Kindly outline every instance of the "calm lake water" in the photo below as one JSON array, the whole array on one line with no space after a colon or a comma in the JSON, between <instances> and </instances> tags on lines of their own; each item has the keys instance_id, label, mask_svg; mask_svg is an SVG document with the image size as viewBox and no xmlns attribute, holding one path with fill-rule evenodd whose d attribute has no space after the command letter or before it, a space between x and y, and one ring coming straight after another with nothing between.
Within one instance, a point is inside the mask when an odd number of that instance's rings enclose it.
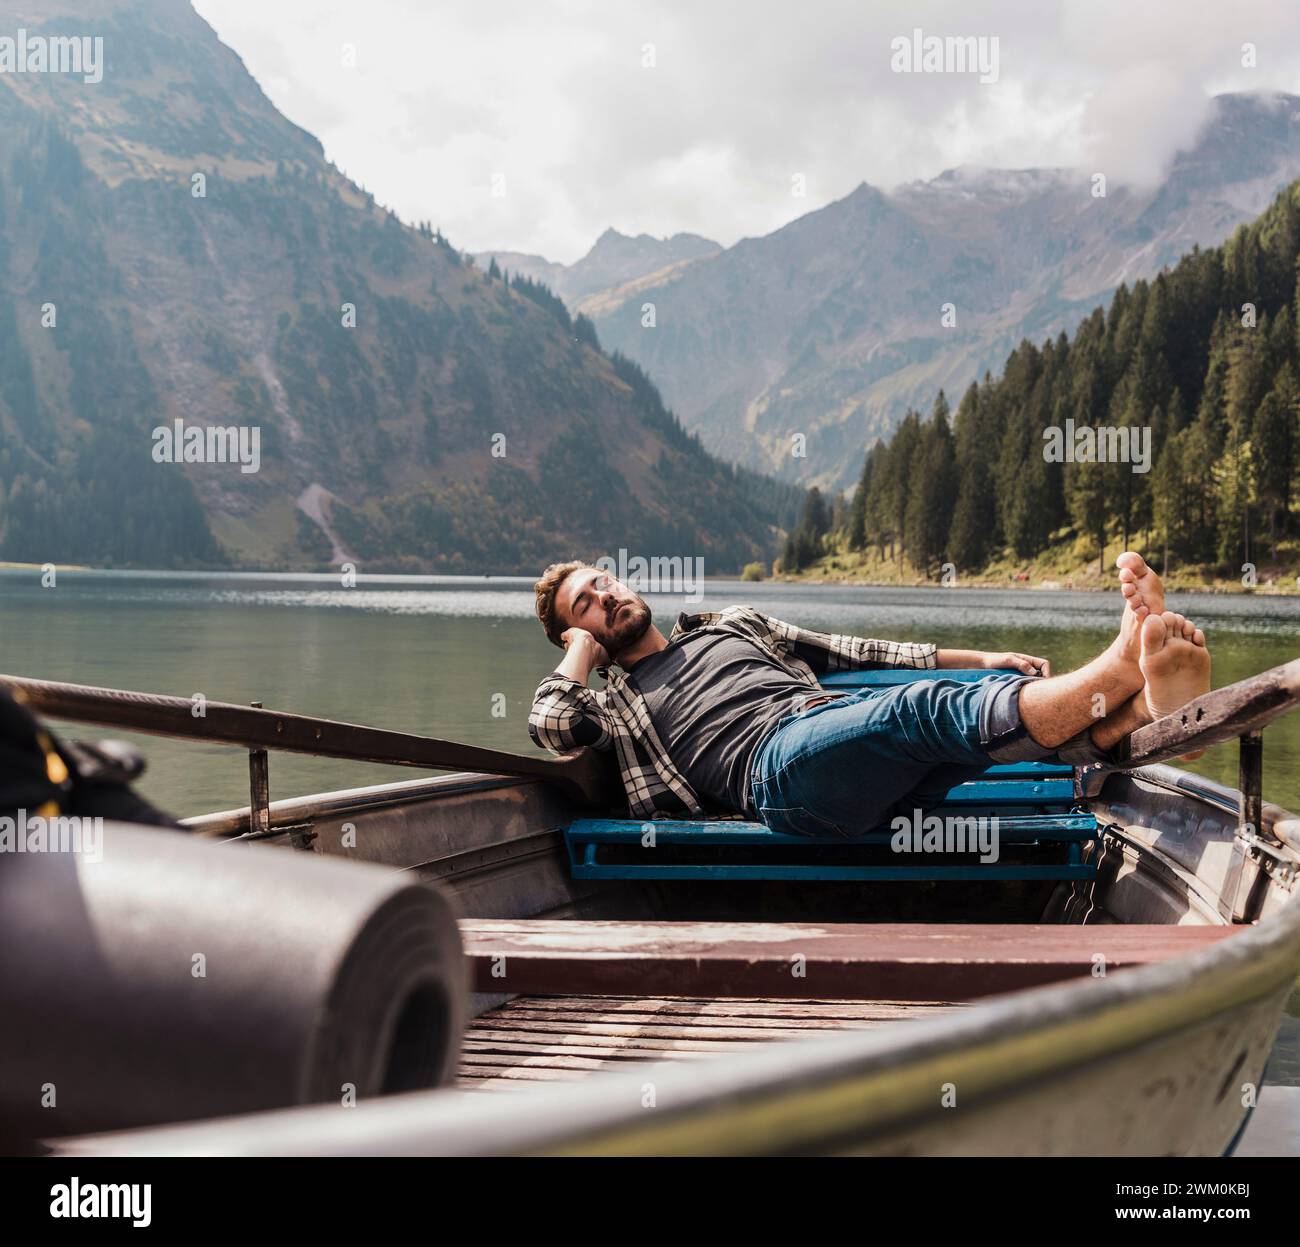
<instances>
[{"instance_id":1,"label":"calm lake water","mask_svg":"<svg viewBox=\"0 0 1300 1247\"><path fill-rule=\"evenodd\" d=\"M560 659L533 617L529 578L406 577L362 578L357 588L344 589L335 577L303 575L59 572L56 589L43 589L35 571L0 569L0 671L16 675L239 703L260 700L267 707L459 740L536 756L525 723L536 684ZM1090 659L1112 638L1120 612L1120 595L1037 591L866 588L709 580L701 603L661 594L646 597L666 634L679 610L712 609L741 601L790 622L824 630L979 649L1025 651L1050 658L1059 673ZM1214 656L1214 683L1221 686L1300 655L1300 598L1179 594L1170 603L1205 628ZM140 790L178 817L248 804L247 754L243 751L76 725L55 724L64 734L125 737L140 743L151 763ZM272 754L270 765L272 799L418 776L408 769ZM1265 792L1271 800L1300 812L1300 717L1298 712L1269 728L1265 737ZM1268 1082L1300 1085L1300 997L1295 994L1269 1065ZM1214 749L1192 768L1235 786L1235 747Z\"/></svg>"},{"instance_id":2,"label":"calm lake water","mask_svg":"<svg viewBox=\"0 0 1300 1247\"><path fill-rule=\"evenodd\" d=\"M336 577L303 575L59 572L56 589L42 589L38 571L0 569L0 671L18 675L238 703L260 700L266 707L453 739L536 755L525 725L536 683L560 660L533 617L529 578L363 577L356 588L344 589ZM1020 650L1049 657L1058 673L1084 662L1110 641L1120 612L1120 595L1041 591L867 588L709 580L699 604L666 594L646 596L666 634L678 613L743 602L782 619L818 629L967 648ZM1170 604L1204 627L1214 654L1214 684L1227 684L1300 655L1300 598L1180 594ZM242 750L131 736L144 747L151 766L140 787L156 803L180 817L247 804L247 756ZM414 777L411 770L288 755L271 755L272 798ZM1269 799L1300 812L1300 717L1299 712L1270 727L1265 736L1265 789ZM1224 744L1193 765L1204 774L1235 785L1236 746ZM59 725L84 736L130 734Z\"/></svg>"}]
</instances>

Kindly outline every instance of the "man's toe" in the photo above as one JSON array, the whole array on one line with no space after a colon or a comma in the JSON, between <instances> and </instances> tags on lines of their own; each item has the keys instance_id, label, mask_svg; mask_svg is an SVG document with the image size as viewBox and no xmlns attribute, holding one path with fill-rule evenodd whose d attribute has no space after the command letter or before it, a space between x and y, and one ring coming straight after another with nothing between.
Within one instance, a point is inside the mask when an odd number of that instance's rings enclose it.
<instances>
[{"instance_id":1,"label":"man's toe","mask_svg":"<svg viewBox=\"0 0 1300 1247\"><path fill-rule=\"evenodd\" d=\"M1149 614L1143 621L1140 634L1142 653L1146 656L1159 652L1163 649L1168 634L1168 630L1164 617L1157 615Z\"/></svg>"}]
</instances>

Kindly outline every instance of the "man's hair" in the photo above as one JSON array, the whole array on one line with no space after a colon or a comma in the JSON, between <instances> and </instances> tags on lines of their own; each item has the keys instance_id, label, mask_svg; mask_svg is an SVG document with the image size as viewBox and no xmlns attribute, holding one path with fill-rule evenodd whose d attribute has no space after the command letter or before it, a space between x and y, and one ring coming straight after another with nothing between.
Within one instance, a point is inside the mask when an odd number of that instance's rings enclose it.
<instances>
[{"instance_id":1,"label":"man's hair","mask_svg":"<svg viewBox=\"0 0 1300 1247\"><path fill-rule=\"evenodd\" d=\"M561 636L566 627L558 617L556 606L556 597L563 582L574 571L593 566L581 560L550 564L534 584L536 614L549 640L558 647L565 648Z\"/></svg>"}]
</instances>

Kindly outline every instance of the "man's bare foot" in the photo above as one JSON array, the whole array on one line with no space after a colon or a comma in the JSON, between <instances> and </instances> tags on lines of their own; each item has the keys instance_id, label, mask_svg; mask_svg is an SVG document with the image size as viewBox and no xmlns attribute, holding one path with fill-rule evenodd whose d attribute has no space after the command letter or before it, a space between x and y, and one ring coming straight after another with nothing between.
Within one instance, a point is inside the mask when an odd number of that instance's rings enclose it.
<instances>
[{"instance_id":1,"label":"man's bare foot","mask_svg":"<svg viewBox=\"0 0 1300 1247\"><path fill-rule=\"evenodd\" d=\"M1121 591L1125 598L1118 634L1111 647L1111 655L1115 660L1128 666L1135 676L1140 678L1139 663L1141 652L1140 632L1142 620L1151 612L1158 615L1164 611L1164 592L1161 580L1136 552L1124 551L1117 559Z\"/></svg>"},{"instance_id":2,"label":"man's bare foot","mask_svg":"<svg viewBox=\"0 0 1300 1247\"><path fill-rule=\"evenodd\" d=\"M1161 614L1148 613L1142 622L1140 634L1141 650L1140 666L1146 681L1144 693L1147 709L1154 720L1179 711L1191 700L1210 690L1211 659L1203 632L1179 614L1167 610ZM1205 752L1201 750L1183 756L1185 760L1195 760Z\"/></svg>"},{"instance_id":3,"label":"man's bare foot","mask_svg":"<svg viewBox=\"0 0 1300 1247\"><path fill-rule=\"evenodd\" d=\"M1161 579L1135 551L1125 551L1118 556L1116 564L1119 569L1120 586L1128 607L1135 615L1139 624L1149 615L1161 615L1165 609L1164 589Z\"/></svg>"}]
</instances>

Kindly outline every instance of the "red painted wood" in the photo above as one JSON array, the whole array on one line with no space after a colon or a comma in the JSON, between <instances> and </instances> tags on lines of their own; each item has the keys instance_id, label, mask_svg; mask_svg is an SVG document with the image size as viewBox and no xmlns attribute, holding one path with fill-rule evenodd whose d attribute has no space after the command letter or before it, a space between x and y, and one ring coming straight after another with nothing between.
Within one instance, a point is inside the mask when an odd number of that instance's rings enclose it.
<instances>
[{"instance_id":1,"label":"red painted wood","mask_svg":"<svg viewBox=\"0 0 1300 1247\"><path fill-rule=\"evenodd\" d=\"M1110 973L1195 952L1235 933L1241 927L1193 925L821 924L462 920L460 926L477 991L531 994L596 994L960 1001L1094 974L1094 965Z\"/></svg>"}]
</instances>

